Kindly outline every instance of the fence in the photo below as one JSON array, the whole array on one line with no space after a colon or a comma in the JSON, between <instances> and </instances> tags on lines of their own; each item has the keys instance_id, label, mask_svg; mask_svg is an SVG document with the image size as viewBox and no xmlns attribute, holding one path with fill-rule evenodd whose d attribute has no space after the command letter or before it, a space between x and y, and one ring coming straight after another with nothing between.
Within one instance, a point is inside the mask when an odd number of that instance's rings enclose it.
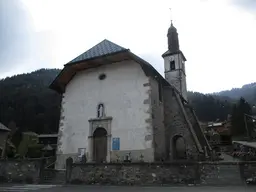
<instances>
[{"instance_id":1,"label":"fence","mask_svg":"<svg viewBox=\"0 0 256 192\"><path fill-rule=\"evenodd\" d=\"M46 184L51 183L57 184L61 184L65 183L66 179L66 171L64 170L55 170L54 167L56 159L56 158L49 158L47 159L42 159L41 163L40 172L40 183Z\"/></svg>"}]
</instances>

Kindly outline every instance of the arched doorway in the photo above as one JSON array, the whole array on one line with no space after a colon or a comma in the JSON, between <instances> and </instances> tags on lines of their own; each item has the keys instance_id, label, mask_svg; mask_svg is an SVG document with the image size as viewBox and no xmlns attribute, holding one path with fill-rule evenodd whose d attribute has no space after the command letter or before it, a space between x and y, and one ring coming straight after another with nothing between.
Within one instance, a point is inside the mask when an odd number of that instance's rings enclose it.
<instances>
[{"instance_id":1,"label":"arched doorway","mask_svg":"<svg viewBox=\"0 0 256 192\"><path fill-rule=\"evenodd\" d=\"M98 162L102 162L106 161L107 151L107 131L103 128L98 128L94 131L93 136L93 155L94 161Z\"/></svg>"},{"instance_id":2,"label":"arched doorway","mask_svg":"<svg viewBox=\"0 0 256 192\"><path fill-rule=\"evenodd\" d=\"M0 146L0 158L2 158L3 154L3 150Z\"/></svg>"},{"instance_id":3,"label":"arched doorway","mask_svg":"<svg viewBox=\"0 0 256 192\"><path fill-rule=\"evenodd\" d=\"M187 158L186 151L186 145L185 140L181 135L177 135L173 137L172 142L173 155L174 159L185 159Z\"/></svg>"}]
</instances>

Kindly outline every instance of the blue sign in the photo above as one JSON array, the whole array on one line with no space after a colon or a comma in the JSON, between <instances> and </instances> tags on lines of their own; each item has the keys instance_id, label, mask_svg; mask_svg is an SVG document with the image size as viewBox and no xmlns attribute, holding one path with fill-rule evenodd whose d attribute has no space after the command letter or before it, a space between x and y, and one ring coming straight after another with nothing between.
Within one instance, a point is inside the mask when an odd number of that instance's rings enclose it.
<instances>
[{"instance_id":1,"label":"blue sign","mask_svg":"<svg viewBox=\"0 0 256 192\"><path fill-rule=\"evenodd\" d=\"M112 138L112 150L120 150L120 138Z\"/></svg>"}]
</instances>

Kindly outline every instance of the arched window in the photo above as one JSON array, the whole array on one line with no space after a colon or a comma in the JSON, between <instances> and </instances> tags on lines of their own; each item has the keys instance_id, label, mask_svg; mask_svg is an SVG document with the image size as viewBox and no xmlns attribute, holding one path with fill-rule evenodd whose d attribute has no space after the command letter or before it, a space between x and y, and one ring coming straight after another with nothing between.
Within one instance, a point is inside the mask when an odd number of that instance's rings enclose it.
<instances>
[{"instance_id":1,"label":"arched window","mask_svg":"<svg viewBox=\"0 0 256 192\"><path fill-rule=\"evenodd\" d=\"M173 60L171 61L170 62L170 70L175 70L175 61Z\"/></svg>"},{"instance_id":2,"label":"arched window","mask_svg":"<svg viewBox=\"0 0 256 192\"><path fill-rule=\"evenodd\" d=\"M104 116L104 105L102 103L98 105L97 110L97 117L100 118Z\"/></svg>"}]
</instances>

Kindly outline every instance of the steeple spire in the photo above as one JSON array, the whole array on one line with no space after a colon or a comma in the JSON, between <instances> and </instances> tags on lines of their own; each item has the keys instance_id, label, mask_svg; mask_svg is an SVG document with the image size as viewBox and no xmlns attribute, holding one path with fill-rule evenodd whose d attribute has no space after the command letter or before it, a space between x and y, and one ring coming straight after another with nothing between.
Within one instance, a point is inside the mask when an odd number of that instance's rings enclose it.
<instances>
[{"instance_id":1,"label":"steeple spire","mask_svg":"<svg viewBox=\"0 0 256 192\"><path fill-rule=\"evenodd\" d=\"M162 56L164 60L165 70L165 78L169 83L170 84L175 87L178 92L182 95L185 100L187 100L187 87L186 82L185 63L186 59L179 47L179 40L177 30L174 26L172 18L171 17L171 22L168 31L167 35L168 39L168 49Z\"/></svg>"},{"instance_id":2,"label":"steeple spire","mask_svg":"<svg viewBox=\"0 0 256 192\"><path fill-rule=\"evenodd\" d=\"M168 49L171 53L179 51L179 42L177 30L174 26L173 23L172 19L171 22L171 26L169 27L167 36L168 38Z\"/></svg>"}]
</instances>

